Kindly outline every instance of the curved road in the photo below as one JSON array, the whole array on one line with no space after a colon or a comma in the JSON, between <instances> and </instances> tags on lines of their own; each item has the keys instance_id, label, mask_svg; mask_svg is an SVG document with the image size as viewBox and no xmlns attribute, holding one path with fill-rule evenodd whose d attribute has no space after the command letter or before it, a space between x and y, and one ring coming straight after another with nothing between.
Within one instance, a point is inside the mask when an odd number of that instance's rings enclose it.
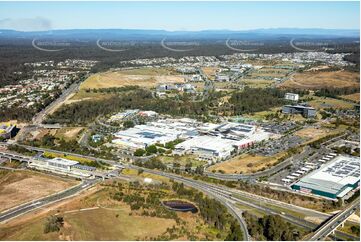
<instances>
[{"instance_id":1,"label":"curved road","mask_svg":"<svg viewBox=\"0 0 361 242\"><path fill-rule=\"evenodd\" d=\"M30 212L41 207L45 206L50 204L76 195L82 191L89 188L90 187L98 182L100 180L93 179L95 180L88 180L84 181L80 184L72 187L68 189L55 194L44 197L34 201L29 202L13 208L7 210L1 213L0 214L0 223L3 223L9 220Z\"/></svg>"},{"instance_id":2,"label":"curved road","mask_svg":"<svg viewBox=\"0 0 361 242\"><path fill-rule=\"evenodd\" d=\"M267 207L267 204L262 206L257 204L258 201L262 201L279 207L285 207L291 210L293 209L307 216L313 216L318 217L321 219L326 219L329 215L316 211L304 208L289 204L285 204L281 202L259 196L242 191L238 191L230 190L229 188L187 178L173 174L131 165L127 165L114 161L101 159L102 161L115 166L121 166L136 169L141 169L147 172L165 177L182 182L187 185L203 191L215 197L224 204L227 208L231 207L230 211L232 214L236 214L236 217L240 223L242 230L245 231L246 225L243 220L240 213L233 205L237 203L252 207L270 214L277 214L290 222L311 230L315 229L318 226L300 218L295 217L289 214L285 214L276 209L271 207ZM340 235L344 238L355 240L356 237L337 231L336 232L336 236ZM90 157L88 158L98 159L94 157ZM39 148L31 147L36 150ZM237 197L234 193L236 193Z\"/></svg>"}]
</instances>

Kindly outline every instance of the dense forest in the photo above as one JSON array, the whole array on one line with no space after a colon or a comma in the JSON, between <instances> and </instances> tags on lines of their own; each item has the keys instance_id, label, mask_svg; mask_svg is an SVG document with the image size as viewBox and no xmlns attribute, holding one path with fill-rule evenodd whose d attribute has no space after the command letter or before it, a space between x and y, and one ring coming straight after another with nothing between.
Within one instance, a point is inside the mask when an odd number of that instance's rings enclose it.
<instances>
[{"instance_id":1,"label":"dense forest","mask_svg":"<svg viewBox=\"0 0 361 242\"><path fill-rule=\"evenodd\" d=\"M228 228L230 230L225 240L230 241L239 241L243 239L243 234L240 228L238 221L231 216L228 212L226 208L219 202L214 199L211 199L205 196L200 192L196 192L192 189L185 188L183 183L174 182L172 188L179 196L187 197L196 202L199 208L201 215L206 222L212 226L220 230L225 230Z\"/></svg>"},{"instance_id":2,"label":"dense forest","mask_svg":"<svg viewBox=\"0 0 361 242\"><path fill-rule=\"evenodd\" d=\"M159 113L168 114L176 116L186 116L195 117L206 114L212 101L209 99L199 102L193 102L186 94L178 100L168 98L164 99L154 98L151 91L138 88L140 89L125 92L121 92L121 94L113 97L100 100L94 100L84 101L68 105L62 107L48 118L47 122L52 123L85 124L93 120L100 115L105 115L125 109L131 109L152 110Z\"/></svg>"},{"instance_id":3,"label":"dense forest","mask_svg":"<svg viewBox=\"0 0 361 242\"><path fill-rule=\"evenodd\" d=\"M236 53L238 52L227 47L224 40L218 40L208 41L203 39L199 40L191 40L200 44L190 51L180 52L169 51L161 46L160 41L153 41L127 40L130 45L122 53L105 51L99 48L96 44L96 39L90 39L86 41L82 41L74 39L65 39L61 41L69 43L69 45L61 51L49 52L38 50L32 46L32 39L20 38L11 38L10 37L0 39L0 87L10 84L14 84L21 79L28 78L29 69L22 64L28 62L48 61L52 59L56 63L68 59L81 59L96 60L100 62L93 67L93 72L103 71L112 68L119 67L119 62L122 61L140 58L146 58L169 57L179 58L185 56L218 56ZM266 54L286 52L291 53L297 51L291 47L287 38L273 39L265 41L264 45L258 46L257 50L247 53L262 53ZM337 53L352 53L344 58L354 63L359 67L359 45L351 43L346 38L344 42L349 44L340 45L342 49L333 50L332 52ZM14 72L22 72L22 74L14 74ZM359 70L355 67L355 71Z\"/></svg>"},{"instance_id":4,"label":"dense forest","mask_svg":"<svg viewBox=\"0 0 361 242\"><path fill-rule=\"evenodd\" d=\"M114 96L100 100L89 100L75 103L63 106L47 119L46 123L85 124L94 120L97 116L102 115L102 116L125 109L131 109L152 110L162 114L168 114L174 116L185 116L198 119L204 119L212 113L218 113L218 109L223 110L225 107L218 107L218 99L223 95L219 92L211 93L208 98L201 101L193 101L189 95L185 94L177 99L171 98L160 99L154 97L151 91L133 87L132 90L121 92ZM273 88L264 89L252 88L246 88L244 91L234 92L226 106L230 110L232 115L236 115L266 110L270 108L284 104L283 96L286 91Z\"/></svg>"},{"instance_id":5,"label":"dense forest","mask_svg":"<svg viewBox=\"0 0 361 242\"><path fill-rule=\"evenodd\" d=\"M247 223L248 231L251 236L256 240L279 241L294 241L302 239L302 233L294 226L289 223L284 221L280 216L276 215L267 215L263 217L259 218L251 214L246 211L243 215Z\"/></svg>"},{"instance_id":6,"label":"dense forest","mask_svg":"<svg viewBox=\"0 0 361 242\"><path fill-rule=\"evenodd\" d=\"M341 95L346 95L360 92L360 88L358 87L345 87L341 88L327 87L328 88L323 88L319 90L318 89L315 93L316 96L323 96L327 97L336 98Z\"/></svg>"},{"instance_id":7,"label":"dense forest","mask_svg":"<svg viewBox=\"0 0 361 242\"><path fill-rule=\"evenodd\" d=\"M283 99L284 95L286 91L274 88L260 89L262 88L246 88L240 92L234 92L228 102L233 105L233 109L234 115L238 115L246 113L250 113L254 112L263 111L276 106L279 106L285 103Z\"/></svg>"}]
</instances>

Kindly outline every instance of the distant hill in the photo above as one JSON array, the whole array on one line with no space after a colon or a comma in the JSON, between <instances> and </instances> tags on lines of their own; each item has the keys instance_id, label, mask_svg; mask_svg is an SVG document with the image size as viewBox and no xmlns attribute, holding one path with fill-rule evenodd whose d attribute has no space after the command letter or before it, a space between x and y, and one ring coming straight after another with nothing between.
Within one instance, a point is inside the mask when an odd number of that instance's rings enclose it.
<instances>
[{"instance_id":1,"label":"distant hill","mask_svg":"<svg viewBox=\"0 0 361 242\"><path fill-rule=\"evenodd\" d=\"M273 29L259 29L243 31L217 30L191 31L176 31L154 30L130 29L81 29L61 30L26 32L11 30L0 30L0 38L47 38L45 37L54 38L69 39L86 40L90 40L102 38L106 39L129 40L152 41L157 41L164 38L180 39L217 40L222 40L230 38L251 39L265 39L273 40L283 38L302 38L359 38L360 34L360 30L334 29L313 29L291 28L275 28Z\"/></svg>"}]
</instances>

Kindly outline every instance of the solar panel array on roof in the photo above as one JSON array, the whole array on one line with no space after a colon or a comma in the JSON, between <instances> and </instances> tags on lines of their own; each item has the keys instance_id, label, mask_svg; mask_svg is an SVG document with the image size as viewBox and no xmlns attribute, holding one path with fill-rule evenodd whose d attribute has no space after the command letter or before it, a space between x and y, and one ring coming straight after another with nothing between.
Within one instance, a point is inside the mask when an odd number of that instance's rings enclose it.
<instances>
[{"instance_id":1,"label":"solar panel array on roof","mask_svg":"<svg viewBox=\"0 0 361 242\"><path fill-rule=\"evenodd\" d=\"M144 132L140 132L137 134L144 136L142 137L153 139L159 137L160 137L164 136L158 133L154 133L145 131Z\"/></svg>"},{"instance_id":2,"label":"solar panel array on roof","mask_svg":"<svg viewBox=\"0 0 361 242\"><path fill-rule=\"evenodd\" d=\"M322 166L321 168L310 173L304 177L298 182L291 186L298 190L307 189L312 191L312 193L319 194L332 198L341 197L346 194L345 189L351 190L358 186L360 179L360 160L358 157L346 156L338 156Z\"/></svg>"},{"instance_id":3,"label":"solar panel array on roof","mask_svg":"<svg viewBox=\"0 0 361 242\"><path fill-rule=\"evenodd\" d=\"M97 170L95 169L97 168L89 166L77 164L75 165L74 166L74 167L82 170L93 171Z\"/></svg>"},{"instance_id":4,"label":"solar panel array on roof","mask_svg":"<svg viewBox=\"0 0 361 242\"><path fill-rule=\"evenodd\" d=\"M328 166L327 169L324 170L325 173L329 173L330 175L342 178L351 174L355 171L359 170L359 163L350 161L345 159L341 159L341 160L337 162L332 165Z\"/></svg>"}]
</instances>

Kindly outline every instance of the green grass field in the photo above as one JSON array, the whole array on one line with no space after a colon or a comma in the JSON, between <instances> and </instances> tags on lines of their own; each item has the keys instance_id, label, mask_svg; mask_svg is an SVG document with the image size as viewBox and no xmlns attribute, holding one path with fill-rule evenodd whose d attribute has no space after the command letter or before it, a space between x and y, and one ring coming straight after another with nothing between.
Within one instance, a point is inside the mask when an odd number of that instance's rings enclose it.
<instances>
[{"instance_id":1,"label":"green grass field","mask_svg":"<svg viewBox=\"0 0 361 242\"><path fill-rule=\"evenodd\" d=\"M314 100L310 101L309 104L315 108L318 109L332 108L341 109L349 109L353 108L353 104L339 99L329 98L313 96Z\"/></svg>"}]
</instances>

